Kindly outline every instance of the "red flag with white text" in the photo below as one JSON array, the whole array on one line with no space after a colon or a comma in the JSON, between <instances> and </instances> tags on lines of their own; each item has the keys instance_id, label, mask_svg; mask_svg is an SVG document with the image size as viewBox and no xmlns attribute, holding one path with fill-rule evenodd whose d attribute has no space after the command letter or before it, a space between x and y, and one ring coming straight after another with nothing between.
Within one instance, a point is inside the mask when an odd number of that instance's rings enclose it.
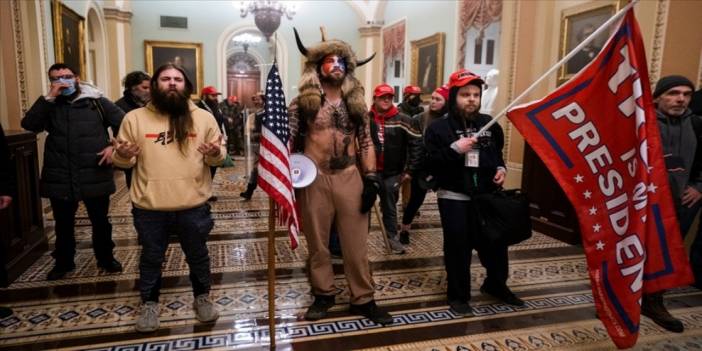
<instances>
[{"instance_id":1,"label":"red flag with white text","mask_svg":"<svg viewBox=\"0 0 702 351\"><path fill-rule=\"evenodd\" d=\"M626 348L634 345L638 337L641 295L688 284L693 280L675 214L662 154L662 146L651 95L643 43L633 10L629 10L619 27L596 58L577 75L543 99L511 109L507 115L554 176L574 206L579 222L597 313L617 347Z\"/></svg>"}]
</instances>

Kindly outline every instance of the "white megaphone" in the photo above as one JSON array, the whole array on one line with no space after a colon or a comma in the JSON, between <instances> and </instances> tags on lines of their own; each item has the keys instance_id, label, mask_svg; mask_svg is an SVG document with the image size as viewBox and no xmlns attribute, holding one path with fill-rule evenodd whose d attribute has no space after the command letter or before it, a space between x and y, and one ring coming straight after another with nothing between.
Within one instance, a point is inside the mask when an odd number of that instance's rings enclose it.
<instances>
[{"instance_id":1,"label":"white megaphone","mask_svg":"<svg viewBox=\"0 0 702 351\"><path fill-rule=\"evenodd\" d=\"M317 173L317 168L314 162L308 157L300 153L295 153L290 155L290 165L291 177L293 188L300 189L308 186L316 179Z\"/></svg>"}]
</instances>

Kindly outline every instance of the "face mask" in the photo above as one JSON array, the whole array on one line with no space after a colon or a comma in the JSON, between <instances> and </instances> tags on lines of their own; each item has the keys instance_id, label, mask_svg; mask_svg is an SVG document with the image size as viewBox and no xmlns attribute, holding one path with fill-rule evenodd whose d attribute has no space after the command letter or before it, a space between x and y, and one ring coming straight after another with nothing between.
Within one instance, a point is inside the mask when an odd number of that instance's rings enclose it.
<instances>
[{"instance_id":1,"label":"face mask","mask_svg":"<svg viewBox=\"0 0 702 351\"><path fill-rule=\"evenodd\" d=\"M65 96L69 96L75 93L76 89L75 84L75 80L74 78L72 79L59 79L59 82L64 83L70 84L69 86L61 90L61 95Z\"/></svg>"}]
</instances>

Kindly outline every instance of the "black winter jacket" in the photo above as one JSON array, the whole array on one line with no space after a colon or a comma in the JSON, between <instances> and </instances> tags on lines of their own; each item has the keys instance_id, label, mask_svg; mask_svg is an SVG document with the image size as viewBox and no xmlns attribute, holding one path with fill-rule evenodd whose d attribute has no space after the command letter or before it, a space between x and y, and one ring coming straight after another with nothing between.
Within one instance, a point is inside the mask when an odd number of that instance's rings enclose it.
<instances>
[{"instance_id":1,"label":"black winter jacket","mask_svg":"<svg viewBox=\"0 0 702 351\"><path fill-rule=\"evenodd\" d=\"M424 112L424 108L420 105L421 106L413 106L406 102L401 102L403 103L398 104L397 108L401 111L400 112L408 116L414 116L423 112Z\"/></svg>"},{"instance_id":2,"label":"black winter jacket","mask_svg":"<svg viewBox=\"0 0 702 351\"><path fill-rule=\"evenodd\" d=\"M123 110L125 114L135 109L142 107L135 101L135 97L130 93L132 92L128 91L124 91L123 96L115 102L118 107Z\"/></svg>"},{"instance_id":3,"label":"black winter jacket","mask_svg":"<svg viewBox=\"0 0 702 351\"><path fill-rule=\"evenodd\" d=\"M101 157L97 154L110 144L107 127L111 127L115 136L125 113L108 99L105 99L95 87L80 84L81 94L72 101L59 97L53 102L47 101L43 96L38 98L20 122L23 128L36 133L47 131L48 135L45 143L44 160L41 178L41 196L75 201L115 193L112 165L97 165ZM97 103L105 114L100 114Z\"/></svg>"},{"instance_id":4,"label":"black winter jacket","mask_svg":"<svg viewBox=\"0 0 702 351\"><path fill-rule=\"evenodd\" d=\"M9 149L2 126L0 124L0 163L3 167L0 167L0 195L15 197L15 171L13 166L10 162L10 154Z\"/></svg>"},{"instance_id":5,"label":"black winter jacket","mask_svg":"<svg viewBox=\"0 0 702 351\"><path fill-rule=\"evenodd\" d=\"M388 177L398 175L406 171L413 175L419 166L421 151L420 147L421 139L421 132L415 129L413 124L411 118L404 114L399 113L385 121L383 129L384 133L383 142L380 146L380 150L383 154L383 177ZM375 121L374 112L369 112L371 120ZM380 126L376 125L378 129L376 136L380 131Z\"/></svg>"},{"instance_id":6,"label":"black winter jacket","mask_svg":"<svg viewBox=\"0 0 702 351\"><path fill-rule=\"evenodd\" d=\"M429 158L428 163L430 172L436 177L438 188L468 195L489 192L497 188L493 181L498 167L504 167L505 165L502 155L502 149L504 145L504 137L502 129L499 124L495 123L482 135L478 137L479 151L479 165L478 169L465 167L465 155L458 153L449 146L462 136L466 136L471 133L475 133L492 119L489 115L479 114L474 121L466 122L465 127L459 119L451 117L448 114L432 122L425 132L425 143Z\"/></svg>"}]
</instances>

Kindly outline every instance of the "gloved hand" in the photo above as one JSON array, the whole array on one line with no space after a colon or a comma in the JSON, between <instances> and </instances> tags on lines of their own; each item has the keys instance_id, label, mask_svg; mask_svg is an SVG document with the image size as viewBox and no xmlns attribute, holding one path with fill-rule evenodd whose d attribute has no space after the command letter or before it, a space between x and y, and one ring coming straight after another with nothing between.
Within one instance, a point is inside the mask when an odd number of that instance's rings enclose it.
<instances>
[{"instance_id":1,"label":"gloved hand","mask_svg":"<svg viewBox=\"0 0 702 351\"><path fill-rule=\"evenodd\" d=\"M370 174L363 177L363 190L361 198L361 202L362 202L360 211L365 214L370 211L375 202L381 188L381 181L380 177L376 174Z\"/></svg>"}]
</instances>

